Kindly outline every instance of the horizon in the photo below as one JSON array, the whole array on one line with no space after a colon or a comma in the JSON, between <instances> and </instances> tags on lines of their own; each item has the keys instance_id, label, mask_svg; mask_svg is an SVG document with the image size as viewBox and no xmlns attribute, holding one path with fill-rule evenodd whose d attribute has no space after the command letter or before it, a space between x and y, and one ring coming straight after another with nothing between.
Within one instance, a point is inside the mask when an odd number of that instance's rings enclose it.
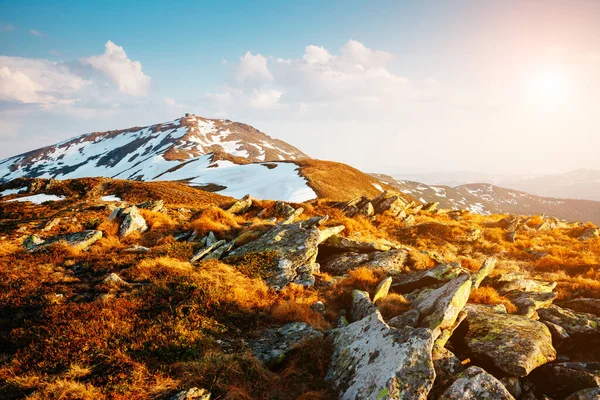
<instances>
[{"instance_id":1,"label":"horizon","mask_svg":"<svg viewBox=\"0 0 600 400\"><path fill-rule=\"evenodd\" d=\"M161 123L189 112L209 118L222 118L245 123L295 146L313 158L343 162L364 170L390 174L422 174L440 172L481 171L486 174L523 176L558 174L581 169L600 169L594 149L600 142L595 133L600 121L595 111L600 105L600 27L594 22L600 14L600 3L556 1L541 3L460 1L429 4L383 2L378 4L346 3L344 9L333 4L260 2L250 5L231 2L216 5L188 2L175 5L160 2L96 5L65 1L48 4L39 1L5 2L0 5L0 160L84 134ZM167 25L164 15L181 22Z\"/></svg>"}]
</instances>

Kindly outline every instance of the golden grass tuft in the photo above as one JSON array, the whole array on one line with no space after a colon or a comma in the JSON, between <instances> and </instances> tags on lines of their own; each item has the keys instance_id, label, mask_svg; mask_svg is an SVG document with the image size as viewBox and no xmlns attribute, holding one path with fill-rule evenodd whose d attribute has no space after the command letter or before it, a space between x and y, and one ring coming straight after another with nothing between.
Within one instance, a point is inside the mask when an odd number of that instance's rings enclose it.
<instances>
[{"instance_id":1,"label":"golden grass tuft","mask_svg":"<svg viewBox=\"0 0 600 400\"><path fill-rule=\"evenodd\" d=\"M376 303L377 307L383 316L386 320L394 317L410 309L410 302L402 295L398 293L390 293L390 294Z\"/></svg>"},{"instance_id":2,"label":"golden grass tuft","mask_svg":"<svg viewBox=\"0 0 600 400\"><path fill-rule=\"evenodd\" d=\"M494 288L490 287L482 286L471 291L469 299L470 302L478 304L493 305L503 304L506 308L509 313L515 313L517 310L516 306L507 298L499 294Z\"/></svg>"}]
</instances>

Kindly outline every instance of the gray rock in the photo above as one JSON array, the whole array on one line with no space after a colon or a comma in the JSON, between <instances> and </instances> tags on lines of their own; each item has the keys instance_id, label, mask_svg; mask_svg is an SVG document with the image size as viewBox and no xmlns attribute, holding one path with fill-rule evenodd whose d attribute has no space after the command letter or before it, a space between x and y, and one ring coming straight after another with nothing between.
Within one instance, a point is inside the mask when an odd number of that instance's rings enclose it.
<instances>
[{"instance_id":1,"label":"gray rock","mask_svg":"<svg viewBox=\"0 0 600 400\"><path fill-rule=\"evenodd\" d=\"M287 354L299 345L309 340L323 337L322 333L316 330L309 325L303 322L295 322L280 326L272 327L260 333L257 338L248 341L248 346L255 357L268 366L273 366L282 362Z\"/></svg>"},{"instance_id":2,"label":"gray rock","mask_svg":"<svg viewBox=\"0 0 600 400\"><path fill-rule=\"evenodd\" d=\"M228 257L241 256L246 254L271 251L277 254L276 264L269 268L269 276L266 280L269 285L279 290L291 282L307 285L314 281L313 272L315 268L319 245L333 235L342 231L345 227L339 226L327 228L321 230L317 227L325 218L314 218L287 225L276 225L259 238L238 248L231 251Z\"/></svg>"},{"instance_id":3,"label":"gray rock","mask_svg":"<svg viewBox=\"0 0 600 400\"><path fill-rule=\"evenodd\" d=\"M143 233L149 229L146 222L139 212L138 208L136 206L132 206L124 209L121 209L118 213L118 218L121 220L119 228L118 233L120 237L125 237L135 232Z\"/></svg>"},{"instance_id":4,"label":"gray rock","mask_svg":"<svg viewBox=\"0 0 600 400\"><path fill-rule=\"evenodd\" d=\"M464 308L467 313L467 332L464 338L465 343L473 360L492 364L509 375L520 377L526 376L534 369L548 362L555 360L556 352L552 344L552 337L547 327L541 323L522 316L498 313L488 306L470 304Z\"/></svg>"},{"instance_id":5,"label":"gray rock","mask_svg":"<svg viewBox=\"0 0 600 400\"><path fill-rule=\"evenodd\" d=\"M324 313L326 308L324 303L321 301L317 301L310 306L310 309L316 312L320 313Z\"/></svg>"},{"instance_id":6,"label":"gray rock","mask_svg":"<svg viewBox=\"0 0 600 400\"><path fill-rule=\"evenodd\" d=\"M599 318L592 314L580 313L553 305L548 308L537 310L541 320L551 322L565 329L569 335L600 335L600 318Z\"/></svg>"},{"instance_id":7,"label":"gray rock","mask_svg":"<svg viewBox=\"0 0 600 400\"><path fill-rule=\"evenodd\" d=\"M595 238L599 236L600 236L600 230L597 228L587 228L582 234L579 238L579 240L587 240Z\"/></svg>"},{"instance_id":8,"label":"gray rock","mask_svg":"<svg viewBox=\"0 0 600 400\"><path fill-rule=\"evenodd\" d=\"M51 230L60 223L61 219L59 218L54 218L54 219L47 223L42 230L42 231L47 232Z\"/></svg>"},{"instance_id":9,"label":"gray rock","mask_svg":"<svg viewBox=\"0 0 600 400\"><path fill-rule=\"evenodd\" d=\"M23 242L23 246L30 251L44 244L45 242L46 241L37 235L33 234L27 237Z\"/></svg>"},{"instance_id":10,"label":"gray rock","mask_svg":"<svg viewBox=\"0 0 600 400\"><path fill-rule=\"evenodd\" d=\"M294 208L287 203L283 201L277 201L274 206L274 209L277 214L282 217L287 217L294 213Z\"/></svg>"},{"instance_id":11,"label":"gray rock","mask_svg":"<svg viewBox=\"0 0 600 400\"><path fill-rule=\"evenodd\" d=\"M400 330L391 328L385 322L377 310L366 317L343 328L331 331L334 349L328 373L326 377L339 392L339 398L343 400L368 399L388 400L393 399L416 399L425 400L433 384L435 376L432 358L433 337L429 329L407 327Z\"/></svg>"},{"instance_id":12,"label":"gray rock","mask_svg":"<svg viewBox=\"0 0 600 400\"><path fill-rule=\"evenodd\" d=\"M125 252L134 253L146 253L150 251L150 249L146 247L138 245L134 245L124 250Z\"/></svg>"},{"instance_id":13,"label":"gray rock","mask_svg":"<svg viewBox=\"0 0 600 400\"><path fill-rule=\"evenodd\" d=\"M126 287L130 286L130 284L122 279L122 278L115 273L114 272L110 274L101 282L104 284L113 287Z\"/></svg>"},{"instance_id":14,"label":"gray rock","mask_svg":"<svg viewBox=\"0 0 600 400\"><path fill-rule=\"evenodd\" d=\"M358 290L354 290L352 293L352 305L351 314L353 321L358 321L377 311L376 307L371 300L369 295L366 291Z\"/></svg>"},{"instance_id":15,"label":"gray rock","mask_svg":"<svg viewBox=\"0 0 600 400\"><path fill-rule=\"evenodd\" d=\"M566 330L560 326L548 321L543 320L539 322L541 322L548 327L549 330L552 336L553 343L559 344L564 341L570 338L570 336Z\"/></svg>"},{"instance_id":16,"label":"gray rock","mask_svg":"<svg viewBox=\"0 0 600 400\"><path fill-rule=\"evenodd\" d=\"M228 252L232 249L234 244L235 244L235 241L231 241L218 246L216 246L219 242L215 243L215 248L207 254L202 258L206 260L211 259L216 259L216 260L220 259Z\"/></svg>"},{"instance_id":17,"label":"gray rock","mask_svg":"<svg viewBox=\"0 0 600 400\"><path fill-rule=\"evenodd\" d=\"M494 270L497 260L495 257L490 257L485 259L479 270L472 275L473 284L473 288L478 288L483 280Z\"/></svg>"},{"instance_id":18,"label":"gray rock","mask_svg":"<svg viewBox=\"0 0 600 400\"><path fill-rule=\"evenodd\" d=\"M419 311L415 309L412 309L394 317L387 321L387 323L391 328L401 329L405 327L417 327L420 315Z\"/></svg>"},{"instance_id":19,"label":"gray rock","mask_svg":"<svg viewBox=\"0 0 600 400\"><path fill-rule=\"evenodd\" d=\"M200 260L204 257L208 255L215 250L220 247L224 246L227 242L225 240L221 240L214 243L207 247L202 248L197 251L190 260L190 263L194 263Z\"/></svg>"},{"instance_id":20,"label":"gray rock","mask_svg":"<svg viewBox=\"0 0 600 400\"><path fill-rule=\"evenodd\" d=\"M155 212L160 212L164 211L164 200L160 199L158 200L149 200L136 206L141 209L146 209Z\"/></svg>"},{"instance_id":21,"label":"gray rock","mask_svg":"<svg viewBox=\"0 0 600 400\"><path fill-rule=\"evenodd\" d=\"M373 298L373 302L374 304L379 300L384 299L388 294L392 283L392 279L391 277L387 277L379 283L375 291Z\"/></svg>"},{"instance_id":22,"label":"gray rock","mask_svg":"<svg viewBox=\"0 0 600 400\"><path fill-rule=\"evenodd\" d=\"M351 270L364 265L368 262L371 256L369 254L352 252L347 252L343 253L335 254L326 258L321 264L322 270L327 273L334 275L343 275Z\"/></svg>"},{"instance_id":23,"label":"gray rock","mask_svg":"<svg viewBox=\"0 0 600 400\"><path fill-rule=\"evenodd\" d=\"M371 253L371 256L369 260L365 265L365 267L375 269L381 269L385 271L392 272L396 272L401 271L407 260L408 256L408 252L403 249L394 249L384 252L377 252Z\"/></svg>"},{"instance_id":24,"label":"gray rock","mask_svg":"<svg viewBox=\"0 0 600 400\"><path fill-rule=\"evenodd\" d=\"M328 248L346 251L347 252L366 253L376 251L387 251L392 248L389 244L376 241L362 241L337 235L334 235L321 245L322 248Z\"/></svg>"},{"instance_id":25,"label":"gray rock","mask_svg":"<svg viewBox=\"0 0 600 400\"><path fill-rule=\"evenodd\" d=\"M574 393L569 396L564 400L596 400L600 399L600 388L588 388Z\"/></svg>"},{"instance_id":26,"label":"gray rock","mask_svg":"<svg viewBox=\"0 0 600 400\"><path fill-rule=\"evenodd\" d=\"M459 375L455 382L446 390L440 398L440 400L479 400L483 399L496 400L514 400L514 398L506 389L501 382L481 368L480 367L472 366Z\"/></svg>"},{"instance_id":27,"label":"gray rock","mask_svg":"<svg viewBox=\"0 0 600 400\"><path fill-rule=\"evenodd\" d=\"M558 305L564 308L570 309L574 311L593 314L600 317L600 299L594 298L579 298L560 302Z\"/></svg>"},{"instance_id":28,"label":"gray rock","mask_svg":"<svg viewBox=\"0 0 600 400\"><path fill-rule=\"evenodd\" d=\"M84 250L93 244L103 236L102 231L92 230L87 230L82 232L60 235L48 238L40 242L41 239L37 238L31 238L31 236L27 239L24 244L29 251L33 252L41 250L53 244L62 242L74 249L79 250ZM38 243L37 245L33 243Z\"/></svg>"},{"instance_id":29,"label":"gray rock","mask_svg":"<svg viewBox=\"0 0 600 400\"><path fill-rule=\"evenodd\" d=\"M516 272L509 272L501 275L497 275L492 278L488 279L488 283L496 289L500 294L504 295L514 290L519 290L527 292L548 293L553 291L557 284L556 282L551 282L533 279L529 279L524 273Z\"/></svg>"},{"instance_id":30,"label":"gray rock","mask_svg":"<svg viewBox=\"0 0 600 400\"><path fill-rule=\"evenodd\" d=\"M299 208L295 210L281 222L282 225L286 225L294 223L299 216L304 212L304 208L300 207Z\"/></svg>"},{"instance_id":31,"label":"gray rock","mask_svg":"<svg viewBox=\"0 0 600 400\"><path fill-rule=\"evenodd\" d=\"M526 292L520 290L516 290L508 293L506 296L517 308L517 314L531 318L535 315L537 310L541 308L545 308L549 307L557 296L555 293L548 293Z\"/></svg>"},{"instance_id":32,"label":"gray rock","mask_svg":"<svg viewBox=\"0 0 600 400\"><path fill-rule=\"evenodd\" d=\"M600 362L566 362L564 363L557 363L545 365L533 372L530 378L537 386L544 389L544 393L554 397L563 398L577 391L589 388L600 388Z\"/></svg>"},{"instance_id":33,"label":"gray rock","mask_svg":"<svg viewBox=\"0 0 600 400\"><path fill-rule=\"evenodd\" d=\"M237 215L242 214L248 211L248 210L252 205L252 199L250 195L251 194L248 194L241 199L237 201L230 207L226 210L229 212Z\"/></svg>"},{"instance_id":34,"label":"gray rock","mask_svg":"<svg viewBox=\"0 0 600 400\"><path fill-rule=\"evenodd\" d=\"M429 395L430 399L435 393L436 398L445 390L455 376L464 371L464 367L459 359L450 351L444 347L434 345L432 354L433 356L433 362L436 375L433 392L436 392Z\"/></svg>"},{"instance_id":35,"label":"gray rock","mask_svg":"<svg viewBox=\"0 0 600 400\"><path fill-rule=\"evenodd\" d=\"M171 397L170 400L210 400L211 394L207 390L194 387L187 390L181 391Z\"/></svg>"},{"instance_id":36,"label":"gray rock","mask_svg":"<svg viewBox=\"0 0 600 400\"><path fill-rule=\"evenodd\" d=\"M432 330L434 339L442 339L435 344L443 347L450 336L448 333L442 334L443 331L447 331L451 334L456 327L455 323L460 313L467 302L469 297L472 283L469 275L464 274L457 277L437 289L424 289L412 302L411 306L418 310L421 316L419 326Z\"/></svg>"},{"instance_id":37,"label":"gray rock","mask_svg":"<svg viewBox=\"0 0 600 400\"><path fill-rule=\"evenodd\" d=\"M460 266L460 263L451 263L447 264L442 264L427 270L394 276L392 285L395 290L402 292L409 292L424 287L437 285L448 282L462 274L466 274L469 272Z\"/></svg>"}]
</instances>

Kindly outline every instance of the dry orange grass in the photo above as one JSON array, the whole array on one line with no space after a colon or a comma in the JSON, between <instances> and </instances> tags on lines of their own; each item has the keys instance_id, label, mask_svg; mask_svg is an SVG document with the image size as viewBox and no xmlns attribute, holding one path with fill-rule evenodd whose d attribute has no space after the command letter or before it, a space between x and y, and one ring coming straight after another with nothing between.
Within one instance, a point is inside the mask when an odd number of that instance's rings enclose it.
<instances>
[{"instance_id":1,"label":"dry orange grass","mask_svg":"<svg viewBox=\"0 0 600 400\"><path fill-rule=\"evenodd\" d=\"M166 227L173 227L176 223L171 217L164 213L144 209L140 209L140 213L146 221L150 229L154 229Z\"/></svg>"},{"instance_id":2,"label":"dry orange grass","mask_svg":"<svg viewBox=\"0 0 600 400\"><path fill-rule=\"evenodd\" d=\"M494 305L502 304L507 308L508 313L513 313L517 311L516 307L510 300L505 297L500 295L494 288L490 287L478 287L480 288L473 289L470 294L469 301L473 303L479 304Z\"/></svg>"},{"instance_id":3,"label":"dry orange grass","mask_svg":"<svg viewBox=\"0 0 600 400\"><path fill-rule=\"evenodd\" d=\"M376 303L377 307L383 316L386 320L394 317L410 309L410 302L399 293L391 293L386 297Z\"/></svg>"},{"instance_id":4,"label":"dry orange grass","mask_svg":"<svg viewBox=\"0 0 600 400\"><path fill-rule=\"evenodd\" d=\"M231 229L237 229L239 226L236 217L230 213L218 207L210 207L210 208L203 210L198 218L194 219L191 223L191 227L197 230L200 234L204 235L211 231L218 233L229 231Z\"/></svg>"}]
</instances>

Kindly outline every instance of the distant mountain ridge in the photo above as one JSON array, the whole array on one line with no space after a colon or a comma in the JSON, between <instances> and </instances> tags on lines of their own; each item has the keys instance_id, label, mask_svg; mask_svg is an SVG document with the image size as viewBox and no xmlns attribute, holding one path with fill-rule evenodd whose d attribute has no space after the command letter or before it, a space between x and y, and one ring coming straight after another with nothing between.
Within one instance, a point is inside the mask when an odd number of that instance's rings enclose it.
<instances>
[{"instance_id":1,"label":"distant mountain ridge","mask_svg":"<svg viewBox=\"0 0 600 400\"><path fill-rule=\"evenodd\" d=\"M573 221L590 221L600 225L600 202L589 200L563 199L537 196L521 191L501 187L485 183L466 184L453 187L441 185L428 185L417 182L405 180L397 180L390 176L381 174L372 174L377 178L405 193L423 202L439 202L441 208L454 209L466 209L479 214L521 214L525 215L546 214Z\"/></svg>"}]
</instances>

